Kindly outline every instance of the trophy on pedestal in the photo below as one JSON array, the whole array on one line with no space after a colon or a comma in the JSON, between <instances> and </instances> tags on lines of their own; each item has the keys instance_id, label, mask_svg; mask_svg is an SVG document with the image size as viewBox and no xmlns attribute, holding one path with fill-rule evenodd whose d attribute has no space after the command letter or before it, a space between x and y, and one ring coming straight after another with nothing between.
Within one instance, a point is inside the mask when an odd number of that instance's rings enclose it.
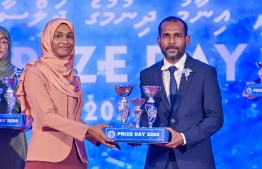
<instances>
[{"instance_id":1,"label":"trophy on pedestal","mask_svg":"<svg viewBox=\"0 0 262 169\"><path fill-rule=\"evenodd\" d=\"M0 114L0 128L21 128L24 126L25 122L25 115L23 114L12 114L12 111L16 104L16 98L14 94L13 88L17 83L17 78L15 77L6 77L2 78L2 83L4 83L6 85L7 89L5 94L4 95L5 98L7 102L8 112L8 114Z\"/></svg>"},{"instance_id":2,"label":"trophy on pedestal","mask_svg":"<svg viewBox=\"0 0 262 169\"><path fill-rule=\"evenodd\" d=\"M136 119L136 128L139 128L140 126L140 121L141 115L143 111L142 109L141 111L141 106L144 104L145 100L144 98L131 98L131 102L136 106L133 112L134 112Z\"/></svg>"},{"instance_id":3,"label":"trophy on pedestal","mask_svg":"<svg viewBox=\"0 0 262 169\"><path fill-rule=\"evenodd\" d=\"M151 128L156 118L157 114L157 108L155 106L155 102L153 98L158 92L160 90L160 86L142 86L143 91L146 96L149 97L149 98L146 105L145 104L145 108L146 110L148 115L148 119L149 127Z\"/></svg>"},{"instance_id":4,"label":"trophy on pedestal","mask_svg":"<svg viewBox=\"0 0 262 169\"><path fill-rule=\"evenodd\" d=\"M130 108L129 108L127 103L128 103L127 99L125 98L130 95L133 89L133 86L116 85L115 88L116 91L118 95L122 97L121 101L117 104L120 114L121 121L122 127L125 127L125 124L129 117L130 113Z\"/></svg>"}]
</instances>

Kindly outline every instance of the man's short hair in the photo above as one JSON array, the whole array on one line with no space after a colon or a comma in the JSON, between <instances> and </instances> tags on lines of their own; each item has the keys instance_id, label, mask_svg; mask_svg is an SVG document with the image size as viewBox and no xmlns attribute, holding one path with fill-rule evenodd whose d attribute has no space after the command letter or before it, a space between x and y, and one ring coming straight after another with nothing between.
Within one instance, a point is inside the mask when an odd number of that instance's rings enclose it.
<instances>
[{"instance_id":1,"label":"man's short hair","mask_svg":"<svg viewBox=\"0 0 262 169\"><path fill-rule=\"evenodd\" d=\"M170 16L168 17L163 20L162 21L159 25L158 28L159 37L161 37L161 30L162 32L161 27L163 23L163 22L167 22L171 21L178 22L182 22L184 26L184 33L186 37L187 35L187 33L188 27L184 20L183 20L180 18L174 16Z\"/></svg>"}]
</instances>

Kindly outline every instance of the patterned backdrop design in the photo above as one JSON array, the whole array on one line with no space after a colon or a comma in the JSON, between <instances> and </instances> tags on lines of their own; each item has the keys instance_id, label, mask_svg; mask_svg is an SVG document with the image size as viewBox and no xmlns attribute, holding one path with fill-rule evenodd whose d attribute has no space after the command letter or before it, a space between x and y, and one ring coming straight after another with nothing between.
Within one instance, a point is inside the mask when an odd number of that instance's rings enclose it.
<instances>
[{"instance_id":1,"label":"patterned backdrop design","mask_svg":"<svg viewBox=\"0 0 262 169\"><path fill-rule=\"evenodd\" d=\"M5 27L11 32L12 38L13 63L21 69L29 61L36 60L40 52L40 36L45 24L51 19L57 17L65 17L74 23L76 32L76 57L75 66L81 76L85 102L83 110L83 118L86 123L92 125L104 123L120 127L119 114L116 104L121 98L116 94L114 86L118 84L125 85L133 85L134 89L128 98L131 111L134 107L129 98L140 97L139 88L139 72L162 58L156 39L158 35L157 28L162 19L170 15L175 15L180 17L188 23L191 42L187 49L191 56L216 67L218 71L218 79L222 91L225 120L223 128L212 137L216 163L218 169L229 169L233 168L254 169L262 168L262 136L261 132L262 128L262 109L261 100L248 100L242 97L241 94L245 86L246 81L251 81L257 78L258 69L254 63L262 60L260 51L262 47L261 39L262 33L262 23L261 0L248 1L228 0L213 1L209 0L185 0L181 1L161 0L89 0L85 1L61 0L34 0L26 1L2 0L0 4L0 25ZM143 169L147 146L131 147L121 142L122 151L120 151L102 146L98 148L86 142L90 169L120 169L124 168L131 169ZM127 123L135 123L133 113ZM31 135L29 130L27 137Z\"/></svg>"}]
</instances>

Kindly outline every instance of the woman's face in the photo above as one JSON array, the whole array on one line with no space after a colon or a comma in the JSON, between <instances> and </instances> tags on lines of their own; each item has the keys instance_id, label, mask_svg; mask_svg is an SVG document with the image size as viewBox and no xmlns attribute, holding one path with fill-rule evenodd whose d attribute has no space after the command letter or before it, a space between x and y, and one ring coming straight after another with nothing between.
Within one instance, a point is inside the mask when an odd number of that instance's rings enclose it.
<instances>
[{"instance_id":1,"label":"woman's face","mask_svg":"<svg viewBox=\"0 0 262 169\"><path fill-rule=\"evenodd\" d=\"M6 37L0 32L0 59L2 59L6 57L8 52L8 47L9 45Z\"/></svg>"},{"instance_id":2,"label":"woman's face","mask_svg":"<svg viewBox=\"0 0 262 169\"><path fill-rule=\"evenodd\" d=\"M62 58L66 57L71 53L74 48L74 42L75 44L74 36L73 32L71 30L68 26L67 24L60 24L57 28L54 35L53 39L51 43L51 46L53 51L57 56L58 57Z\"/></svg>"}]
</instances>

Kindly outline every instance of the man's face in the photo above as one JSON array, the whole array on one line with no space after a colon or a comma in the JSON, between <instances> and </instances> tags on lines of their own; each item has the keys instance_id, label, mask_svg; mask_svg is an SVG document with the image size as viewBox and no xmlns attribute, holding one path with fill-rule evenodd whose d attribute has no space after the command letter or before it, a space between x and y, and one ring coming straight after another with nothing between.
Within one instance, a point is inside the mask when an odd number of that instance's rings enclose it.
<instances>
[{"instance_id":1,"label":"man's face","mask_svg":"<svg viewBox=\"0 0 262 169\"><path fill-rule=\"evenodd\" d=\"M74 38L74 34L73 33L68 26L69 25L63 24L62 24L58 26L55 32L53 39L51 43L51 46L53 51L57 56L61 58L69 56L69 55L72 51L74 47L74 42L75 42Z\"/></svg>"},{"instance_id":2,"label":"man's face","mask_svg":"<svg viewBox=\"0 0 262 169\"><path fill-rule=\"evenodd\" d=\"M5 36L1 33L0 34L0 59L2 59L6 57L8 52L8 47L9 45L7 40Z\"/></svg>"},{"instance_id":3,"label":"man's face","mask_svg":"<svg viewBox=\"0 0 262 169\"><path fill-rule=\"evenodd\" d=\"M190 37L189 36L185 36L184 27L183 23L179 21L178 22L170 21L165 21L167 22L163 22L161 26L161 35L157 40L162 53L167 60L168 61L173 64L175 64L183 55L185 53L185 49L187 45L188 45L190 41Z\"/></svg>"}]
</instances>

